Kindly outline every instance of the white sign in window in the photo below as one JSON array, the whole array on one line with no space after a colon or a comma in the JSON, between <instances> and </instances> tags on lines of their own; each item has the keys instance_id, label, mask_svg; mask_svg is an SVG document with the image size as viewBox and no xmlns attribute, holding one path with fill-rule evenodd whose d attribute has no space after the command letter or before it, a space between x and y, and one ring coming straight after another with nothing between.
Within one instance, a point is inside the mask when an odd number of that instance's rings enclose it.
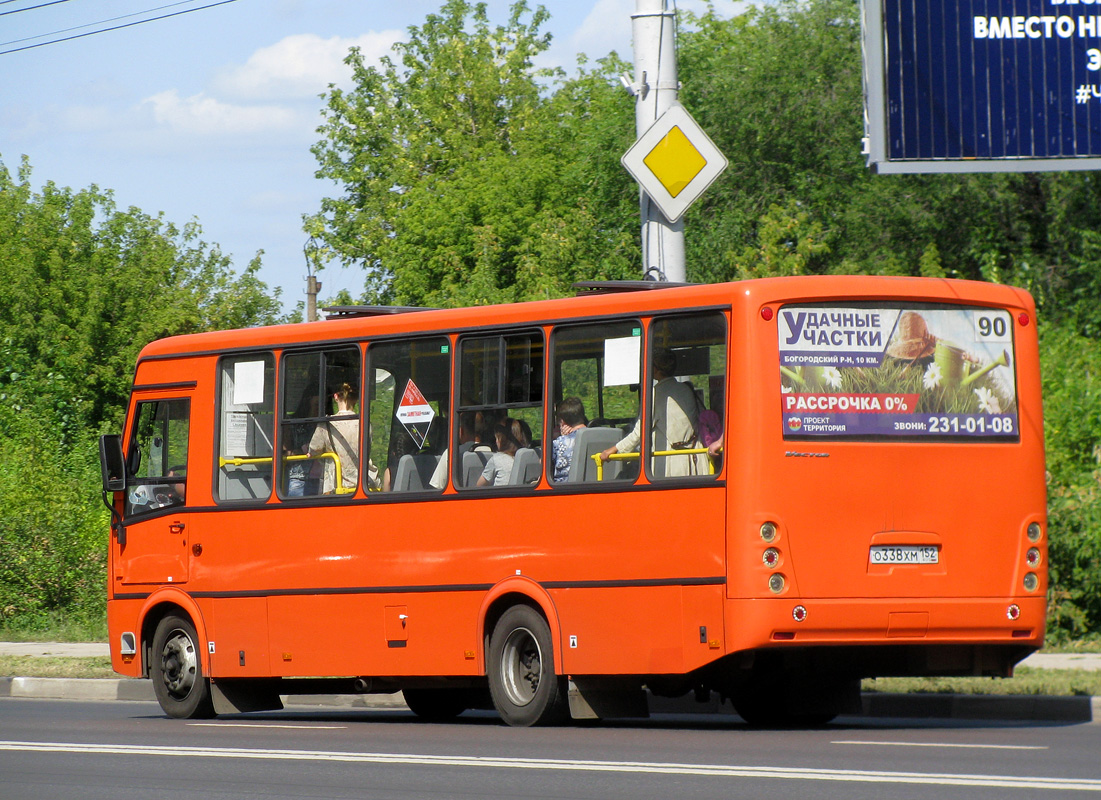
<instances>
[{"instance_id":1,"label":"white sign in window","mask_svg":"<svg viewBox=\"0 0 1101 800\"><path fill-rule=\"evenodd\" d=\"M641 336L629 336L605 340L604 365L604 386L628 385L640 383L640 370Z\"/></svg>"},{"instance_id":2,"label":"white sign in window","mask_svg":"<svg viewBox=\"0 0 1101 800\"><path fill-rule=\"evenodd\" d=\"M240 362L234 363L234 382L233 405L241 405L259 403L264 403L264 376L265 362L261 360Z\"/></svg>"}]
</instances>

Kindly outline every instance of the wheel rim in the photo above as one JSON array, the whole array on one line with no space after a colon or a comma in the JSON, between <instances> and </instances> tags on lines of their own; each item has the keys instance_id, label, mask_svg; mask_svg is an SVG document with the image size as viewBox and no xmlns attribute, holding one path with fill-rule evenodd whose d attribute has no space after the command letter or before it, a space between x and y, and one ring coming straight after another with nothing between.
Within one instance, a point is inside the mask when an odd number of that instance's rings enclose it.
<instances>
[{"instance_id":1,"label":"wheel rim","mask_svg":"<svg viewBox=\"0 0 1101 800\"><path fill-rule=\"evenodd\" d=\"M198 673L198 667L194 643L183 630L174 630L168 637L161 654L161 669L164 683L170 694L176 698L184 698L190 693L195 684Z\"/></svg>"},{"instance_id":2,"label":"wheel rim","mask_svg":"<svg viewBox=\"0 0 1101 800\"><path fill-rule=\"evenodd\" d=\"M510 702L517 706L524 706L532 702L538 690L542 675L541 652L538 642L530 630L523 628L518 628L510 633L505 642L502 654L502 675L504 688Z\"/></svg>"}]
</instances>

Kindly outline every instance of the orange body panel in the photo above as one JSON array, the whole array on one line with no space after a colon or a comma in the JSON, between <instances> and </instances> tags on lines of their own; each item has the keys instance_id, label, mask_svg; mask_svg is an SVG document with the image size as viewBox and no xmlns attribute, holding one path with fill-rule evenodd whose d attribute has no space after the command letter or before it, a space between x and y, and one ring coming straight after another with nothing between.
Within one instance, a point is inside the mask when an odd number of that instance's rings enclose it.
<instances>
[{"instance_id":1,"label":"orange body panel","mask_svg":"<svg viewBox=\"0 0 1101 800\"><path fill-rule=\"evenodd\" d=\"M162 602L184 608L213 652L202 653L204 672L213 677L377 676L382 677L483 676L494 604L522 599L541 609L551 626L557 671L573 675L690 674L735 653L766 648L913 644L1039 647L1043 640L1047 558L1042 423L1034 306L1026 293L1006 287L939 280L831 277L766 280L531 303L204 334L155 342L142 351L132 400L190 398L191 416L187 506L128 525L126 545L112 540L108 616L116 671L135 676L145 669L141 656L124 660L117 651L122 632L135 632L147 643ZM637 483L612 490L566 493L547 484L504 494L455 492L408 499L358 490L350 501L296 505L275 498L243 506L215 500L216 370L220 353L252 350L279 353L288 346L346 341L360 343L421 332L452 334L492 326L540 326L605 317L643 319L675 309L722 309L729 317L724 465L717 481L687 485ZM981 305L1008 311L1015 322L1013 351L1020 426L1019 441L787 441L782 428L776 312L785 303L874 302ZM870 545L937 545L942 556L937 565L870 565ZM1030 522L1044 528L1037 589L1022 589ZM763 522L775 522L779 535L769 544L759 535ZM776 572L786 580L778 595L767 584ZM762 552L776 548L779 561L766 565Z\"/></svg>"}]
</instances>

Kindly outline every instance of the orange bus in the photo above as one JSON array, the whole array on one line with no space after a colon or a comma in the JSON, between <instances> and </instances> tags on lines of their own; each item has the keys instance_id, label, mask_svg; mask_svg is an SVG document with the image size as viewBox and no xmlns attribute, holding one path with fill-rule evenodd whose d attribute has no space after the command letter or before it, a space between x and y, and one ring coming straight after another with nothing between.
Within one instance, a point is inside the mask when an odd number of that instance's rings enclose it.
<instances>
[{"instance_id":1,"label":"orange bus","mask_svg":"<svg viewBox=\"0 0 1101 800\"><path fill-rule=\"evenodd\" d=\"M437 720L473 708L494 708L509 725L533 725L562 719L646 715L647 696L722 695L750 723L810 723L858 708L860 678L899 675L1007 675L1044 639L1047 543L1041 399L1034 303L1025 291L1000 285L939 279L826 276L766 279L718 285L581 284L576 298L464 309L339 308L323 322L181 336L153 342L139 356L123 435L101 438L104 493L113 510L107 610L114 670L150 678L164 712L178 718L278 708L283 694L401 691L413 712Z\"/></svg>"}]
</instances>

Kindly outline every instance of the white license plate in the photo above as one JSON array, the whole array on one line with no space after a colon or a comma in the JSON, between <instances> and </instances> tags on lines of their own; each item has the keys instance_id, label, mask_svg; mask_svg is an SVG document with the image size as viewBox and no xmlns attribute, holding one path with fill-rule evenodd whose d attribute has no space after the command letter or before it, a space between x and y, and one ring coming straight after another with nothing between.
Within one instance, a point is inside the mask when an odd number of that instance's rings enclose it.
<instances>
[{"instance_id":1,"label":"white license plate","mask_svg":"<svg viewBox=\"0 0 1101 800\"><path fill-rule=\"evenodd\" d=\"M917 546L897 545L895 546L871 546L870 551L870 564L939 564L939 548L935 546Z\"/></svg>"}]
</instances>

